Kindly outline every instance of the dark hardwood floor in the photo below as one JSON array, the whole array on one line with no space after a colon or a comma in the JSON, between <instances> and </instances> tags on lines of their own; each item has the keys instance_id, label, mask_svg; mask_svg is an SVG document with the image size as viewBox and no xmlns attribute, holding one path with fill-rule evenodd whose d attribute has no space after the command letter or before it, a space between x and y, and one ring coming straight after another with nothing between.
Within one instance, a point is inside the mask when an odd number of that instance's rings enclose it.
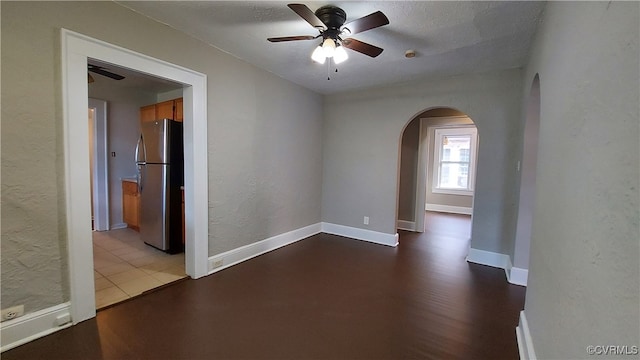
<instances>
[{"instance_id":1,"label":"dark hardwood floor","mask_svg":"<svg viewBox=\"0 0 640 360\"><path fill-rule=\"evenodd\" d=\"M468 218L430 214L426 222L428 231L422 234L400 232L400 246L393 248L326 234L321 234L263 255L199 280L185 280L103 310L93 319L3 353L2 359L362 359L518 359L515 333L519 312L523 308L525 288L508 284L503 270L467 263L465 259L468 247Z\"/></svg>"}]
</instances>

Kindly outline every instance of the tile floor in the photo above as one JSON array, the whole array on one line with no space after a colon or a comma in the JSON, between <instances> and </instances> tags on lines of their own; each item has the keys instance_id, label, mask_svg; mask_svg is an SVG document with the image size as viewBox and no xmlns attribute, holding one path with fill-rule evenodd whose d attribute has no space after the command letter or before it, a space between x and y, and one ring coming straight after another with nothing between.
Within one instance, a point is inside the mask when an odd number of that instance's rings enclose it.
<instances>
[{"instance_id":1,"label":"tile floor","mask_svg":"<svg viewBox=\"0 0 640 360\"><path fill-rule=\"evenodd\" d=\"M143 243L139 237L139 233L127 228L102 232L93 232L94 274L95 278L96 310L127 299L143 292L185 277L185 266L184 253L172 255L167 254Z\"/></svg>"}]
</instances>

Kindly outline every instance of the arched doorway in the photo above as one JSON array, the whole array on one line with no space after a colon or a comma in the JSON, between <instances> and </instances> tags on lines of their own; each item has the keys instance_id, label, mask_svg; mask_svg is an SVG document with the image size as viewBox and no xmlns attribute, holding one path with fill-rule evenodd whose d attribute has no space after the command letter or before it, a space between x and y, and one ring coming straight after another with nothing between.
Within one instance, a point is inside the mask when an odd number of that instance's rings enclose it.
<instances>
[{"instance_id":1,"label":"arched doorway","mask_svg":"<svg viewBox=\"0 0 640 360\"><path fill-rule=\"evenodd\" d=\"M472 215L475 177L475 165L477 158L478 141L477 130L472 119L464 113L452 108L438 107L422 112L409 121L400 138L400 154L397 229L419 232L425 231L425 211L432 211L442 213ZM470 231L470 220L468 224L466 231Z\"/></svg>"}]
</instances>

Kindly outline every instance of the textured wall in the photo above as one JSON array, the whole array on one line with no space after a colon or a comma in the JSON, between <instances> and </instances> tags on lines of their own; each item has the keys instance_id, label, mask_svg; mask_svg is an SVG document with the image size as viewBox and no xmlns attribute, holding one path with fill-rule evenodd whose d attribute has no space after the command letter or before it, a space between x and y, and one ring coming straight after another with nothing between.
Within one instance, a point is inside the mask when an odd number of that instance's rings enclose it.
<instances>
[{"instance_id":1,"label":"textured wall","mask_svg":"<svg viewBox=\"0 0 640 360\"><path fill-rule=\"evenodd\" d=\"M519 128L521 75L520 69L500 72L418 81L399 85L329 96L325 98L324 146L323 191L322 215L323 221L391 234L395 232L400 139L405 124L426 109L445 106L454 108L468 114L476 124L480 139L472 243L474 248L508 254L512 252L515 227L515 189L513 185L516 174L515 147L511 143ZM363 225L363 216L370 216L370 226Z\"/></svg>"},{"instance_id":2,"label":"textured wall","mask_svg":"<svg viewBox=\"0 0 640 360\"><path fill-rule=\"evenodd\" d=\"M539 138L540 112L540 98L539 79L536 77L529 90L524 96L523 107L523 135L521 163L521 176L519 186L518 216L517 223L514 253L512 257L513 266L522 269L528 269L529 265L530 245L535 195L536 170Z\"/></svg>"},{"instance_id":3,"label":"textured wall","mask_svg":"<svg viewBox=\"0 0 640 360\"><path fill-rule=\"evenodd\" d=\"M639 91L639 4L635 2L594 2L572 3L549 2L537 36L523 86L528 90L536 73L540 76L541 105L538 162L528 285L525 309L536 354L541 359L587 358L586 346L591 345L639 345L639 263L640 115L638 107Z\"/></svg>"},{"instance_id":4,"label":"textured wall","mask_svg":"<svg viewBox=\"0 0 640 360\"><path fill-rule=\"evenodd\" d=\"M63 27L117 45L207 74L208 99L209 239L209 256L320 221L322 154L322 96L245 63L199 41L111 2L13 2L1 1L2 85L2 306L26 303L28 312L59 304L68 299L67 255L64 212L61 86L59 64L59 29Z\"/></svg>"},{"instance_id":5,"label":"textured wall","mask_svg":"<svg viewBox=\"0 0 640 360\"><path fill-rule=\"evenodd\" d=\"M234 105L210 109L216 119L216 126L209 126L210 150L210 182L209 189L212 201L210 212L210 255L225 251L320 221L320 213L322 170L322 99L290 83L269 81L273 75L247 66L228 75L235 80L226 82L226 90L215 95L221 102Z\"/></svg>"},{"instance_id":6,"label":"textured wall","mask_svg":"<svg viewBox=\"0 0 640 360\"><path fill-rule=\"evenodd\" d=\"M59 140L59 108L54 97L55 85L53 39L53 34L34 39L24 34L23 18L11 16L3 1L2 5L1 114L2 122L1 141L1 214L2 218L1 239L1 302L3 308L24 303L26 313L38 309L44 304L55 305L68 300L68 283L66 279L66 262L63 258L66 252L64 220L60 207L63 196L59 175L62 171L59 155L61 151ZM25 58L42 58L50 60L45 66L25 67ZM17 29L13 34L8 28ZM44 49L39 48L45 43Z\"/></svg>"}]
</instances>

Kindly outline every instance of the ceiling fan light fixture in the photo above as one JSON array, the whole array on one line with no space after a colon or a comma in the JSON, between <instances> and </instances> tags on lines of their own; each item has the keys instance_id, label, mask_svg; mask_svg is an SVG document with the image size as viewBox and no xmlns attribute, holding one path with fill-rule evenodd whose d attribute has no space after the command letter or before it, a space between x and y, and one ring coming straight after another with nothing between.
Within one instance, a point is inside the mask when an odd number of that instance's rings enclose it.
<instances>
[{"instance_id":1,"label":"ceiling fan light fixture","mask_svg":"<svg viewBox=\"0 0 640 360\"><path fill-rule=\"evenodd\" d=\"M334 53L336 49L336 45L333 39L329 38L327 38L323 41L322 48L324 52L324 55L326 58L330 58L334 56Z\"/></svg>"},{"instance_id":2,"label":"ceiling fan light fixture","mask_svg":"<svg viewBox=\"0 0 640 360\"><path fill-rule=\"evenodd\" d=\"M336 48L334 52L333 57L335 64L339 64L343 62L348 59L348 55L343 46L340 46Z\"/></svg>"},{"instance_id":3,"label":"ceiling fan light fixture","mask_svg":"<svg viewBox=\"0 0 640 360\"><path fill-rule=\"evenodd\" d=\"M325 52L322 46L321 45L317 47L316 47L311 56L312 60L318 63L323 64L325 63L326 59Z\"/></svg>"}]
</instances>

